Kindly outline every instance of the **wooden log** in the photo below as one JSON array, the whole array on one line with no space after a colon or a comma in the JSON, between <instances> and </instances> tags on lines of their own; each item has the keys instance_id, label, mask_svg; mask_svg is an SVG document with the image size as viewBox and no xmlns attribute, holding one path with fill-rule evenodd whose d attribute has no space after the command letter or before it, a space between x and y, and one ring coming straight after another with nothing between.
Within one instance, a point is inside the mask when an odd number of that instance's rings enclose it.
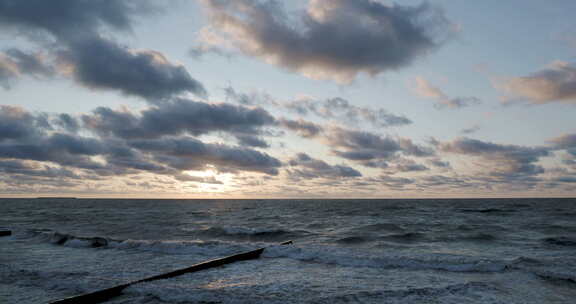
<instances>
[{"instance_id":1,"label":"wooden log","mask_svg":"<svg viewBox=\"0 0 576 304\"><path fill-rule=\"evenodd\" d=\"M51 304L94 304L104 302L122 294L122 291L128 287L135 284L170 278L182 275L183 274L195 272L232 263L239 261L241 261L259 258L265 249L266 248L261 248L255 250L204 262L185 268L162 274L126 283L121 285L81 295L58 300L50 303ZM285 245L292 244L292 241L282 242L281 245Z\"/></svg>"},{"instance_id":2,"label":"wooden log","mask_svg":"<svg viewBox=\"0 0 576 304\"><path fill-rule=\"evenodd\" d=\"M12 232L9 230L4 229L0 229L0 237L4 236L8 236L12 235Z\"/></svg>"}]
</instances>

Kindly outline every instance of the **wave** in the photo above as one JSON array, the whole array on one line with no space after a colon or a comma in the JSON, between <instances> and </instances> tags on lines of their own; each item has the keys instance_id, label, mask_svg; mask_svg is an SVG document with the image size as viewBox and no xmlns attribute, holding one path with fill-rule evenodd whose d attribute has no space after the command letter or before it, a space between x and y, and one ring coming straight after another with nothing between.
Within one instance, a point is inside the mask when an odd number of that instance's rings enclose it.
<instances>
[{"instance_id":1,"label":"wave","mask_svg":"<svg viewBox=\"0 0 576 304\"><path fill-rule=\"evenodd\" d=\"M408 233L394 234L387 235L380 237L380 239L385 241L402 242L414 242L423 240L426 236L425 234L417 232L406 232Z\"/></svg>"},{"instance_id":2,"label":"wave","mask_svg":"<svg viewBox=\"0 0 576 304\"><path fill-rule=\"evenodd\" d=\"M485 294L491 292L499 292L498 287L486 282L472 282L453 284L441 287L408 288L404 289L397 289L377 291L362 291L329 297L321 298L322 302L331 303L342 303L357 302L361 299L369 300L376 300L387 299L386 303L393 301L396 303L396 299L402 303L408 303L407 301L416 303L429 303L437 298L447 296L453 297L455 295L464 296L470 294L481 294Z\"/></svg>"},{"instance_id":3,"label":"wave","mask_svg":"<svg viewBox=\"0 0 576 304\"><path fill-rule=\"evenodd\" d=\"M511 264L512 268L532 273L543 279L553 281L561 281L571 283L576 283L576 258L541 258L539 259L535 258L521 257L514 260Z\"/></svg>"},{"instance_id":4,"label":"wave","mask_svg":"<svg viewBox=\"0 0 576 304\"><path fill-rule=\"evenodd\" d=\"M39 240L57 245L61 245L69 247L90 248L97 248L108 247L113 242L120 242L122 241L109 238L96 236L97 237L92 237L76 236L71 234L63 233L46 229L29 229L24 231L24 233L17 236L19 238L35 238Z\"/></svg>"},{"instance_id":5,"label":"wave","mask_svg":"<svg viewBox=\"0 0 576 304\"><path fill-rule=\"evenodd\" d=\"M357 231L370 232L388 231L399 232L404 231L404 229L400 226L395 224L389 223L380 223L376 224L373 224L360 227L353 229Z\"/></svg>"},{"instance_id":6,"label":"wave","mask_svg":"<svg viewBox=\"0 0 576 304\"><path fill-rule=\"evenodd\" d=\"M58 298L63 298L71 295L84 293L91 291L95 288L104 288L111 283L98 277L91 276L90 272L84 271L71 272L69 271L43 271L19 268L13 265L0 264L0 283L4 287L2 296L6 296L11 294L11 289L17 292L23 291L19 287L27 288L34 287L50 291L49 294L54 295L59 295ZM16 303L29 303L30 298L23 297L27 301L19 301ZM0 297L1 300L5 297Z\"/></svg>"},{"instance_id":7,"label":"wave","mask_svg":"<svg viewBox=\"0 0 576 304\"><path fill-rule=\"evenodd\" d=\"M349 236L351 237L346 237L339 239L336 241L337 243L349 245L360 244L372 241L373 239L367 237L357 236Z\"/></svg>"},{"instance_id":8,"label":"wave","mask_svg":"<svg viewBox=\"0 0 576 304\"><path fill-rule=\"evenodd\" d=\"M516 210L509 209L489 208L485 208L481 209L459 209L460 212L469 213L479 213L494 214L498 214L507 213L516 212Z\"/></svg>"},{"instance_id":9,"label":"wave","mask_svg":"<svg viewBox=\"0 0 576 304\"><path fill-rule=\"evenodd\" d=\"M193 241L181 240L137 240L129 239L123 240L97 236L95 237L85 237L62 233L46 229L26 230L20 238L33 238L40 241L66 247L81 248L114 249L149 251L170 254L194 254L206 256L217 256L228 255L253 249L254 246L230 242L194 240Z\"/></svg>"},{"instance_id":10,"label":"wave","mask_svg":"<svg viewBox=\"0 0 576 304\"><path fill-rule=\"evenodd\" d=\"M343 290L324 293L313 287L294 283L284 284L280 283L257 286L241 285L233 288L213 290L207 289L196 289L192 292L179 286L160 284L154 285L148 284L132 287L125 291L133 298L139 298L138 303L173 303L228 303L241 304L264 303L276 304L295 303L435 303L445 303L440 299L446 297L452 298L457 297L461 299L469 296L476 300L483 295L497 294L502 292L496 285L487 282L472 281L467 283L452 284L436 287L389 288L378 290L364 290L360 288L347 291ZM299 290L295 295L294 290Z\"/></svg>"},{"instance_id":11,"label":"wave","mask_svg":"<svg viewBox=\"0 0 576 304\"><path fill-rule=\"evenodd\" d=\"M576 247L576 238L574 238L563 236L560 236L556 237L550 237L542 239L541 240L544 244L549 245L557 246L570 247Z\"/></svg>"},{"instance_id":12,"label":"wave","mask_svg":"<svg viewBox=\"0 0 576 304\"><path fill-rule=\"evenodd\" d=\"M488 233L478 232L480 233L475 233L455 234L457 235L451 234L447 236L443 236L435 237L432 241L445 242L456 242L460 241L467 242L486 242L495 241L499 239L496 235Z\"/></svg>"},{"instance_id":13,"label":"wave","mask_svg":"<svg viewBox=\"0 0 576 304\"><path fill-rule=\"evenodd\" d=\"M262 241L271 241L275 242L280 241L284 241L288 239L298 238L310 234L308 231L301 230L297 231L278 229L264 229L254 228L232 227L212 227L194 231L192 233L199 236L207 236L217 238L239 240Z\"/></svg>"},{"instance_id":14,"label":"wave","mask_svg":"<svg viewBox=\"0 0 576 304\"><path fill-rule=\"evenodd\" d=\"M274 258L287 258L307 262L311 262L348 267L390 268L403 268L419 270L440 270L454 272L499 272L506 271L510 266L510 262L505 261L482 259L476 259L468 257L443 255L436 255L425 257L393 256L385 257L363 256L352 254L347 255L335 253L331 250L321 249L323 250L305 249L293 246L271 246L264 252L264 256Z\"/></svg>"}]
</instances>

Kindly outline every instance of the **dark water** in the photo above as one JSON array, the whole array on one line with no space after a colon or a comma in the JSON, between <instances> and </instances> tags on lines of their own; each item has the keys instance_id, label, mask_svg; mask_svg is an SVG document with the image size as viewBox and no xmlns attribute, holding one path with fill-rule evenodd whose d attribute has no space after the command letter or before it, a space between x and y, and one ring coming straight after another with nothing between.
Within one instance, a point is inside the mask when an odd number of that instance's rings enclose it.
<instances>
[{"instance_id":1,"label":"dark water","mask_svg":"<svg viewBox=\"0 0 576 304\"><path fill-rule=\"evenodd\" d=\"M211 270L139 285L126 290L124 295L109 303L571 303L576 296L576 199L391 200L66 200L2 199L0 203L0 225L14 230L14 236L0 238L0 303L41 303L188 266L199 262L270 245L261 259L242 262ZM286 240L295 240L292 246L275 245Z\"/></svg>"}]
</instances>

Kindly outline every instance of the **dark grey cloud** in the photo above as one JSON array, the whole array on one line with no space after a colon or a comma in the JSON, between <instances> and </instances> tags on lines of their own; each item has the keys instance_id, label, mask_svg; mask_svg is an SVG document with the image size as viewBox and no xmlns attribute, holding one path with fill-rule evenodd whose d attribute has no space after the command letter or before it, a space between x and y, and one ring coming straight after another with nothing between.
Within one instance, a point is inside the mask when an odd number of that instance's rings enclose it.
<instances>
[{"instance_id":1,"label":"dark grey cloud","mask_svg":"<svg viewBox=\"0 0 576 304\"><path fill-rule=\"evenodd\" d=\"M140 152L135 149L128 147L125 143L118 141L109 141L106 155L104 156L107 165L105 169L96 171L97 174L104 175L108 175L114 172L117 174L126 174L140 171L149 172L157 174L177 175L181 174L176 170L172 170L161 164L154 162L151 156Z\"/></svg>"},{"instance_id":2,"label":"dark grey cloud","mask_svg":"<svg viewBox=\"0 0 576 304\"><path fill-rule=\"evenodd\" d=\"M535 104L541 104L555 102L560 102L576 104L576 66L574 63L560 62L556 62L547 67L528 76L511 78L496 84L508 93L513 98L528 101Z\"/></svg>"},{"instance_id":3,"label":"dark grey cloud","mask_svg":"<svg viewBox=\"0 0 576 304\"><path fill-rule=\"evenodd\" d=\"M202 36L204 44L195 50L209 49L220 46L220 42L225 41L249 56L256 57L289 70L298 72L312 78L335 80L344 83L350 82L360 73L375 75L388 70L395 70L408 65L416 59L429 53L441 45L449 32L449 24L439 10L425 3L418 6L388 5L378 1L368 0L310 0L307 10L295 15L289 15L278 1L222 0L202 0L210 15L211 27L204 30L213 34Z\"/></svg>"},{"instance_id":4,"label":"dark grey cloud","mask_svg":"<svg viewBox=\"0 0 576 304\"><path fill-rule=\"evenodd\" d=\"M284 119L280 119L279 123L284 127L295 132L302 137L318 140L328 146L333 154L348 160L354 161L366 167L374 168L387 169L396 168L398 172L419 171L428 170L426 166L419 164L399 164L403 160L400 156L421 157L430 157L435 155L435 151L431 147L427 147L415 144L410 139L398 137L382 136L371 132L359 131L334 127L325 128L319 125L309 122L301 120L297 121ZM407 159L403 162L410 162ZM392 165L391 162L397 162Z\"/></svg>"},{"instance_id":5,"label":"dark grey cloud","mask_svg":"<svg viewBox=\"0 0 576 304\"><path fill-rule=\"evenodd\" d=\"M233 172L244 171L259 172L274 175L278 174L278 168L282 166L281 162L277 159L266 154L255 150L239 147L232 147L221 144L207 144L190 137L182 137L178 138L168 138L153 140L135 140L128 143L133 147L141 151L154 154L155 160L166 165L179 170L204 170L210 165L223 172Z\"/></svg>"},{"instance_id":6,"label":"dark grey cloud","mask_svg":"<svg viewBox=\"0 0 576 304\"><path fill-rule=\"evenodd\" d=\"M192 78L184 66L171 63L168 59L159 52L150 50L133 50L112 41L96 37L92 39L84 39L78 42L71 43L69 51L60 53L60 60L72 65L75 79L84 86L95 89L106 89L119 91L126 95L138 96L152 102L159 102L169 97L189 92L206 98L207 92L201 83Z\"/></svg>"},{"instance_id":7,"label":"dark grey cloud","mask_svg":"<svg viewBox=\"0 0 576 304\"><path fill-rule=\"evenodd\" d=\"M439 149L444 152L475 156L479 157L486 161L484 164L491 175L506 178L518 178L540 174L544 172L544 168L536 163L542 158L549 155L549 149L542 147L529 147L513 145L505 145L488 142L462 137L451 142L439 143Z\"/></svg>"},{"instance_id":8,"label":"dark grey cloud","mask_svg":"<svg viewBox=\"0 0 576 304\"><path fill-rule=\"evenodd\" d=\"M389 174L393 174L401 172L415 172L426 171L430 170L429 168L422 164L417 163L413 160L404 158L399 158L394 160L393 164L390 164L385 172L388 172Z\"/></svg>"},{"instance_id":9,"label":"dark grey cloud","mask_svg":"<svg viewBox=\"0 0 576 304\"><path fill-rule=\"evenodd\" d=\"M270 147L268 143L262 139L255 136L243 134L242 134L235 136L238 141L239 145L244 146L251 147L266 148Z\"/></svg>"},{"instance_id":10,"label":"dark grey cloud","mask_svg":"<svg viewBox=\"0 0 576 304\"><path fill-rule=\"evenodd\" d=\"M20 33L32 35L32 39L37 39L36 33L43 31L50 33L56 38L63 41L70 41L93 35L107 29L117 31L131 31L133 23L137 17L157 11L159 7L152 6L149 0L130 0L118 1L96 0L62 0L54 1L32 0L17 1L11 0L0 0L0 25L5 29L10 29Z\"/></svg>"},{"instance_id":11,"label":"dark grey cloud","mask_svg":"<svg viewBox=\"0 0 576 304\"><path fill-rule=\"evenodd\" d=\"M28 160L51 162L60 165L86 169L93 168L98 168L102 165L91 160L90 156L97 155L97 151L91 149L97 149L97 145L92 145L90 139L82 138L67 138L61 134L56 134L49 137L33 141L9 142L0 143L0 158Z\"/></svg>"},{"instance_id":12,"label":"dark grey cloud","mask_svg":"<svg viewBox=\"0 0 576 304\"><path fill-rule=\"evenodd\" d=\"M572 133L573 134L565 134L548 140L552 150L557 151L561 150L564 153L560 155L561 157L562 166L560 166L549 171L554 171L555 175L552 179L553 182L558 183L573 183L576 178L576 134Z\"/></svg>"},{"instance_id":13,"label":"dark grey cloud","mask_svg":"<svg viewBox=\"0 0 576 304\"><path fill-rule=\"evenodd\" d=\"M109 36L105 30L122 31L130 31L135 19L140 16L155 11L149 1L64 0L54 1L30 0L22 1L0 0L0 24L6 29L13 29L20 33L30 34L33 42L38 42L41 47L49 51L59 59L60 66L65 65L71 70L74 77L81 85L95 89L103 89L116 90L124 94L138 96L153 102L157 102L165 98L185 93L192 93L202 97L206 96L206 91L200 82L192 78L184 67L170 62L161 53L150 50L138 50L130 49L112 40L103 38ZM24 70L39 72L41 65L32 63L33 58L23 53L15 53L11 55L18 59ZM0 62L0 82L9 76ZM55 40L49 44L36 36L46 37L46 33Z\"/></svg>"},{"instance_id":14,"label":"dark grey cloud","mask_svg":"<svg viewBox=\"0 0 576 304\"><path fill-rule=\"evenodd\" d=\"M103 153L106 148L99 140L95 139L71 135L67 134L55 133L47 138L46 144L59 150L64 151L71 154L82 155L98 155Z\"/></svg>"},{"instance_id":15,"label":"dark grey cloud","mask_svg":"<svg viewBox=\"0 0 576 304\"><path fill-rule=\"evenodd\" d=\"M368 160L361 160L361 165L371 168L378 168L387 174L393 175L393 174L405 172L413 172L426 171L430 170L428 167L413 160L408 158L401 157L401 153L397 153L383 159L379 158L372 158Z\"/></svg>"},{"instance_id":16,"label":"dark grey cloud","mask_svg":"<svg viewBox=\"0 0 576 304\"><path fill-rule=\"evenodd\" d=\"M23 161L15 160L0 160L0 171L11 176L11 178L17 177L18 178L22 178L22 176L37 177L57 178L61 177L66 178L78 179L81 177L72 171L64 168L58 168L45 165L34 165L27 163Z\"/></svg>"},{"instance_id":17,"label":"dark grey cloud","mask_svg":"<svg viewBox=\"0 0 576 304\"><path fill-rule=\"evenodd\" d=\"M362 175L359 171L351 167L343 165L331 165L322 160L315 159L304 153L299 153L289 161L289 165L293 168L287 170L291 178L304 178L308 179L313 178L340 178L361 177Z\"/></svg>"},{"instance_id":18,"label":"dark grey cloud","mask_svg":"<svg viewBox=\"0 0 576 304\"><path fill-rule=\"evenodd\" d=\"M552 182L567 183L576 183L576 176L562 176L553 179Z\"/></svg>"},{"instance_id":19,"label":"dark grey cloud","mask_svg":"<svg viewBox=\"0 0 576 304\"><path fill-rule=\"evenodd\" d=\"M401 155L420 157L434 156L434 151L430 148L414 144L410 139L386 137L373 133L361 131L357 131L338 128L333 128L327 132L324 139L333 152L335 154L346 159L358 161L369 167L386 167L385 161L392 160ZM374 164L379 161L379 165Z\"/></svg>"},{"instance_id":20,"label":"dark grey cloud","mask_svg":"<svg viewBox=\"0 0 576 304\"><path fill-rule=\"evenodd\" d=\"M285 128L292 131L305 138L310 138L318 136L323 130L323 126L311 122L300 119L301 120L279 119L279 124Z\"/></svg>"},{"instance_id":21,"label":"dark grey cloud","mask_svg":"<svg viewBox=\"0 0 576 304\"><path fill-rule=\"evenodd\" d=\"M76 133L80 130L81 126L80 123L76 117L69 115L71 114L61 113L54 119L54 123L56 124L65 130L71 133Z\"/></svg>"},{"instance_id":22,"label":"dark grey cloud","mask_svg":"<svg viewBox=\"0 0 576 304\"><path fill-rule=\"evenodd\" d=\"M0 158L49 162L60 165L86 169L102 168L102 164L92 161L91 157L105 153L106 145L97 139L63 133L51 125L47 115L42 113L38 114L32 114L21 108L2 106L0 110L0 133Z\"/></svg>"},{"instance_id":23,"label":"dark grey cloud","mask_svg":"<svg viewBox=\"0 0 576 304\"><path fill-rule=\"evenodd\" d=\"M176 99L144 110L138 115L125 111L117 111L103 107L97 108L92 115L84 115L83 120L87 127L104 136L112 135L121 138L156 138L169 135L178 135L186 133L196 136L213 132L227 132L239 135L252 135L259 134L262 127L275 125L275 118L266 111L259 108L254 109L223 103L213 104L183 99Z\"/></svg>"},{"instance_id":24,"label":"dark grey cloud","mask_svg":"<svg viewBox=\"0 0 576 304\"><path fill-rule=\"evenodd\" d=\"M45 115L33 115L30 113L19 107L14 106L0 105L0 143L7 140L13 140L32 139L43 135L45 129L49 129L51 128Z\"/></svg>"}]
</instances>

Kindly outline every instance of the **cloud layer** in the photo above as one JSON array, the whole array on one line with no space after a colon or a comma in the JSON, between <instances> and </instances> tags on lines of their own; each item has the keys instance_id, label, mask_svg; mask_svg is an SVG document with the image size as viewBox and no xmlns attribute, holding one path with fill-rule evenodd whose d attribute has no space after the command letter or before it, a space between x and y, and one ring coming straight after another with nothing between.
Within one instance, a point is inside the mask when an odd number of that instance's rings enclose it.
<instances>
[{"instance_id":1,"label":"cloud layer","mask_svg":"<svg viewBox=\"0 0 576 304\"><path fill-rule=\"evenodd\" d=\"M266 107L273 107L292 112L300 116L315 116L323 119L346 124L358 125L367 124L376 128L383 128L408 125L412 123L410 119L404 116L391 113L382 108L376 108L358 106L353 104L346 99L339 97L330 98L321 100L309 97L303 97L295 100L283 101L278 100L267 94L260 92L242 93L238 92L231 87L226 87L225 92L227 99L243 105L254 105Z\"/></svg>"},{"instance_id":2,"label":"cloud layer","mask_svg":"<svg viewBox=\"0 0 576 304\"><path fill-rule=\"evenodd\" d=\"M157 113L152 109L142 116L135 116L128 113L115 112L105 108L99 108L95 112L96 117L106 117L106 130L98 129L99 125L91 125L94 116L84 115L84 123L66 114L31 113L19 107L0 106L0 171L30 178L54 177L59 173L61 178L84 179L88 181L100 180L107 175L116 177L146 173L172 177L182 181L187 170L202 171L211 168L219 172L231 172L235 173L252 172L277 175L282 163L277 159L267 154L250 148L219 143L207 143L188 135L196 133L201 129L185 129L191 125L179 125L175 128L168 128L153 135L143 132L144 120L145 115L156 115L170 120L170 112ZM225 121L220 121L221 127L210 124L200 132L228 131ZM126 133L119 129L123 123L122 119L129 119L138 131ZM76 134L80 129L84 135Z\"/></svg>"}]
</instances>

